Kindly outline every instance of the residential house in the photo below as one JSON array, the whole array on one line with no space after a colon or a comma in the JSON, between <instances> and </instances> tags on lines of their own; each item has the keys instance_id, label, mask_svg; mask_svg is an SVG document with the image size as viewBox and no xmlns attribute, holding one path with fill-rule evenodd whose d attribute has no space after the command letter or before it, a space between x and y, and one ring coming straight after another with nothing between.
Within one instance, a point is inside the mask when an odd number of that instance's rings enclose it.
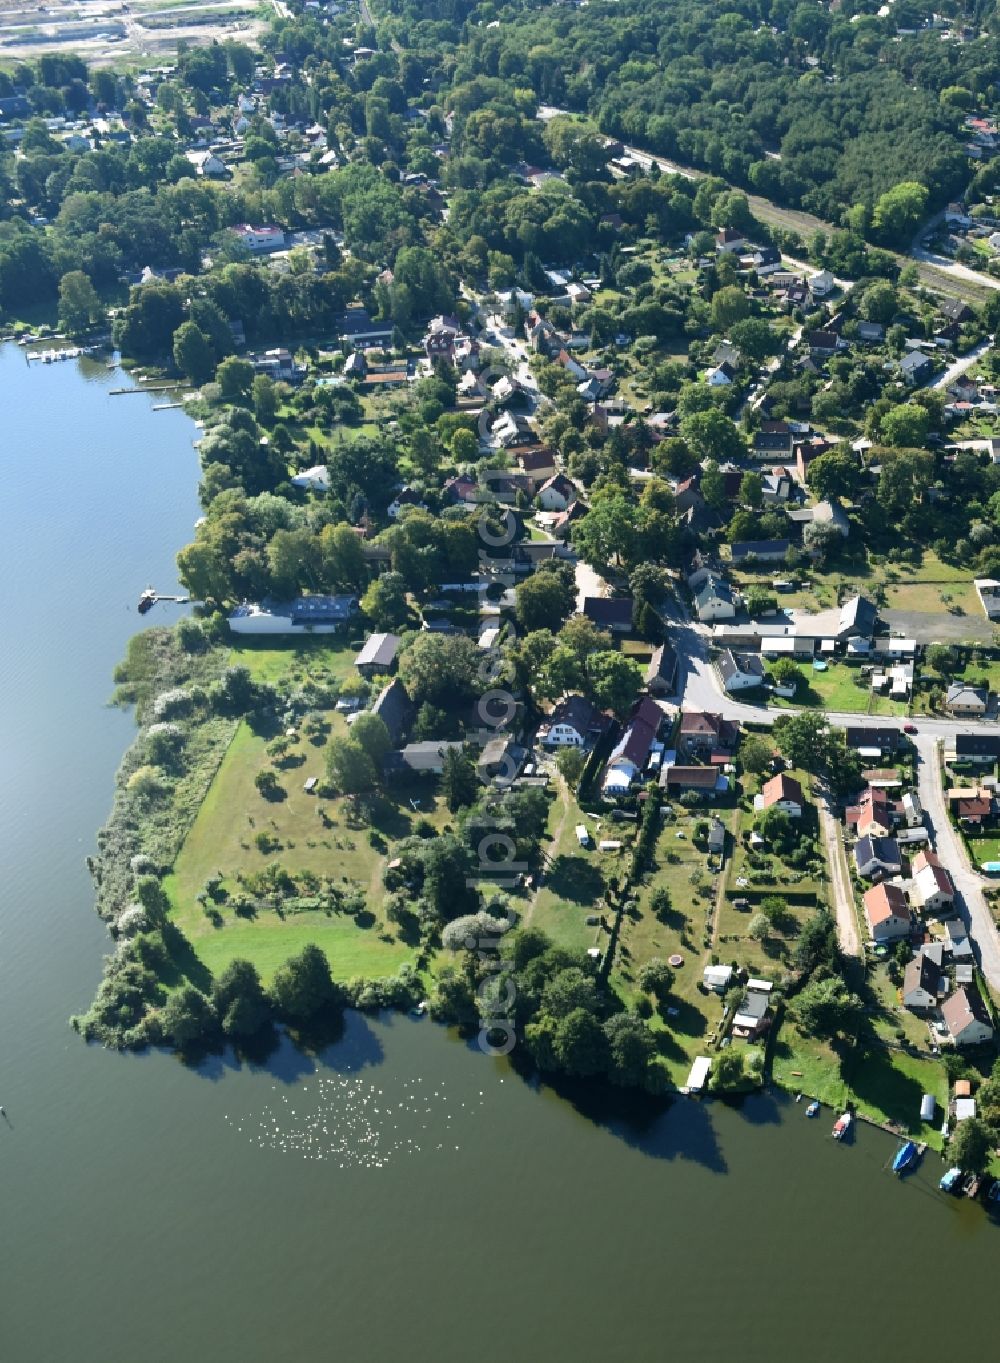
<instances>
[{"instance_id":1,"label":"residential house","mask_svg":"<svg viewBox=\"0 0 1000 1363\"><path fill-rule=\"evenodd\" d=\"M677 740L679 752L690 759L706 758L718 753L730 754L735 746L739 731L738 723L726 720L721 714L698 711L682 711L678 727Z\"/></svg>"},{"instance_id":2,"label":"residential house","mask_svg":"<svg viewBox=\"0 0 1000 1363\"><path fill-rule=\"evenodd\" d=\"M662 769L659 781L660 786L669 792L682 793L689 790L701 793L711 798L727 789L728 783L725 776L720 774L716 766L694 766L671 764Z\"/></svg>"},{"instance_id":3,"label":"residential house","mask_svg":"<svg viewBox=\"0 0 1000 1363\"><path fill-rule=\"evenodd\" d=\"M759 795L755 796L755 808L761 810L776 808L781 810L793 818L801 818L805 804L804 796L800 782L783 772L774 776L764 784Z\"/></svg>"},{"instance_id":4,"label":"residential house","mask_svg":"<svg viewBox=\"0 0 1000 1363\"><path fill-rule=\"evenodd\" d=\"M719 818L714 817L710 820L707 842L709 854L721 856L725 849L726 833L725 826Z\"/></svg>"},{"instance_id":5,"label":"residential house","mask_svg":"<svg viewBox=\"0 0 1000 1363\"><path fill-rule=\"evenodd\" d=\"M724 687L729 694L734 694L740 691L759 687L763 685L765 670L764 662L758 654L738 653L725 649L715 663Z\"/></svg>"},{"instance_id":6,"label":"residential house","mask_svg":"<svg viewBox=\"0 0 1000 1363\"><path fill-rule=\"evenodd\" d=\"M735 369L725 362L708 370L706 377L709 386L718 388L731 386L737 376Z\"/></svg>"},{"instance_id":7,"label":"residential house","mask_svg":"<svg viewBox=\"0 0 1000 1363\"><path fill-rule=\"evenodd\" d=\"M400 636L390 633L373 633L368 638L355 659L354 665L360 674L369 679L375 676L390 673L395 670L398 651L402 641Z\"/></svg>"},{"instance_id":8,"label":"residential house","mask_svg":"<svg viewBox=\"0 0 1000 1363\"><path fill-rule=\"evenodd\" d=\"M871 752L878 755L895 753L900 746L901 738L899 730L895 728L887 728L848 726L845 730L845 738L847 745L864 753Z\"/></svg>"},{"instance_id":9,"label":"residential house","mask_svg":"<svg viewBox=\"0 0 1000 1363\"><path fill-rule=\"evenodd\" d=\"M840 639L861 638L870 639L874 634L878 621L878 610L876 605L863 595L857 595L844 603L840 609L837 634Z\"/></svg>"},{"instance_id":10,"label":"residential house","mask_svg":"<svg viewBox=\"0 0 1000 1363\"><path fill-rule=\"evenodd\" d=\"M676 651L671 644L665 643L655 648L645 675L645 686L651 694L659 696L673 695L676 690L679 666L679 660Z\"/></svg>"},{"instance_id":11,"label":"residential house","mask_svg":"<svg viewBox=\"0 0 1000 1363\"><path fill-rule=\"evenodd\" d=\"M803 527L808 524L831 525L844 539L850 536L850 523L846 512L838 501L823 500L810 507L789 511L789 518L792 522Z\"/></svg>"},{"instance_id":12,"label":"residential house","mask_svg":"<svg viewBox=\"0 0 1000 1363\"><path fill-rule=\"evenodd\" d=\"M847 345L836 332L828 330L815 330L808 335L808 343L810 352L819 359L829 358Z\"/></svg>"},{"instance_id":13,"label":"residential house","mask_svg":"<svg viewBox=\"0 0 1000 1363\"><path fill-rule=\"evenodd\" d=\"M701 585L694 593L694 602L698 617L703 623L734 618L737 612L734 593L729 583L719 575L709 572Z\"/></svg>"},{"instance_id":14,"label":"residential house","mask_svg":"<svg viewBox=\"0 0 1000 1363\"><path fill-rule=\"evenodd\" d=\"M477 772L481 780L508 787L518 776L524 767L528 757L528 750L507 735L498 735L487 742L484 746L477 762Z\"/></svg>"},{"instance_id":15,"label":"residential house","mask_svg":"<svg viewBox=\"0 0 1000 1363\"><path fill-rule=\"evenodd\" d=\"M414 718L415 708L402 682L396 677L382 689L372 707L372 712L383 720L386 725L393 746L398 747L409 730Z\"/></svg>"},{"instance_id":16,"label":"residential house","mask_svg":"<svg viewBox=\"0 0 1000 1363\"><path fill-rule=\"evenodd\" d=\"M602 786L605 795L625 794L640 777L646 766L664 716L658 705L650 697L644 697L634 708L621 736L611 753L605 771Z\"/></svg>"},{"instance_id":17,"label":"residential house","mask_svg":"<svg viewBox=\"0 0 1000 1363\"><path fill-rule=\"evenodd\" d=\"M731 547L731 558L734 565L758 562L784 562L790 547L790 541L786 539L779 540L735 542Z\"/></svg>"},{"instance_id":18,"label":"residential house","mask_svg":"<svg viewBox=\"0 0 1000 1363\"><path fill-rule=\"evenodd\" d=\"M946 743L946 758L957 763L966 763L980 765L993 765L1000 759L1000 733L980 732L960 733Z\"/></svg>"},{"instance_id":19,"label":"residential house","mask_svg":"<svg viewBox=\"0 0 1000 1363\"><path fill-rule=\"evenodd\" d=\"M354 350L345 360L343 371L344 377L348 379L359 379L363 381L367 376L368 366L364 353L359 350Z\"/></svg>"},{"instance_id":20,"label":"residential house","mask_svg":"<svg viewBox=\"0 0 1000 1363\"><path fill-rule=\"evenodd\" d=\"M949 713L957 717L981 717L987 711L989 695L987 688L961 682L953 682L948 687L945 700L945 707Z\"/></svg>"},{"instance_id":21,"label":"residential house","mask_svg":"<svg viewBox=\"0 0 1000 1363\"><path fill-rule=\"evenodd\" d=\"M560 512L565 511L576 498L577 494L575 486L567 476L561 472L553 475L545 482L539 490L537 500L543 510Z\"/></svg>"},{"instance_id":22,"label":"residential house","mask_svg":"<svg viewBox=\"0 0 1000 1363\"><path fill-rule=\"evenodd\" d=\"M718 994L724 994L728 989L734 973L731 965L720 965L707 965L703 971L703 981L707 989Z\"/></svg>"},{"instance_id":23,"label":"residential house","mask_svg":"<svg viewBox=\"0 0 1000 1363\"><path fill-rule=\"evenodd\" d=\"M423 494L409 486L403 486L394 496L387 508L387 516L393 520L397 519L406 507L413 506L426 509L426 504L423 499Z\"/></svg>"},{"instance_id":24,"label":"residential house","mask_svg":"<svg viewBox=\"0 0 1000 1363\"><path fill-rule=\"evenodd\" d=\"M933 852L922 850L913 860L911 868L914 901L919 908L927 912L950 911L954 901L955 891L951 876Z\"/></svg>"},{"instance_id":25,"label":"residential house","mask_svg":"<svg viewBox=\"0 0 1000 1363\"><path fill-rule=\"evenodd\" d=\"M899 887L891 884L879 884L866 891L863 897L863 911L871 939L877 943L883 943L910 935L911 917L903 892Z\"/></svg>"},{"instance_id":26,"label":"residential house","mask_svg":"<svg viewBox=\"0 0 1000 1363\"><path fill-rule=\"evenodd\" d=\"M537 736L538 742L547 747L589 747L607 730L611 722L610 717L581 695L571 695L559 701L538 729Z\"/></svg>"},{"instance_id":27,"label":"residential house","mask_svg":"<svg viewBox=\"0 0 1000 1363\"><path fill-rule=\"evenodd\" d=\"M397 753L390 754L390 762L393 769L402 768L415 773L440 775L443 770L446 753L451 749L461 751L464 745L459 741L428 740L408 744Z\"/></svg>"},{"instance_id":28,"label":"residential house","mask_svg":"<svg viewBox=\"0 0 1000 1363\"><path fill-rule=\"evenodd\" d=\"M848 827L859 837L867 836L888 837L895 823L891 801L887 791L883 787L869 788L863 791L856 806L849 807L846 811L845 820Z\"/></svg>"},{"instance_id":29,"label":"residential house","mask_svg":"<svg viewBox=\"0 0 1000 1363\"><path fill-rule=\"evenodd\" d=\"M553 477L557 470L555 452L547 446L540 445L518 451L516 456L519 467L524 474L536 480L543 482Z\"/></svg>"},{"instance_id":30,"label":"residential house","mask_svg":"<svg viewBox=\"0 0 1000 1363\"><path fill-rule=\"evenodd\" d=\"M888 837L883 838L867 835L858 839L854 846L853 853L857 872L863 879L873 879L884 876L898 875L902 867L902 860L898 843L895 839Z\"/></svg>"},{"instance_id":31,"label":"residential house","mask_svg":"<svg viewBox=\"0 0 1000 1363\"><path fill-rule=\"evenodd\" d=\"M764 1034L771 1027L770 996L772 986L770 982L752 979L748 981L746 993L736 1008L733 1020L733 1035L742 1039L753 1040Z\"/></svg>"},{"instance_id":32,"label":"residential house","mask_svg":"<svg viewBox=\"0 0 1000 1363\"><path fill-rule=\"evenodd\" d=\"M952 1043L957 1047L987 1043L993 1039L994 1031L990 1016L974 983L957 988L942 1004L941 1013Z\"/></svg>"},{"instance_id":33,"label":"residential house","mask_svg":"<svg viewBox=\"0 0 1000 1363\"><path fill-rule=\"evenodd\" d=\"M276 602L269 598L259 603L244 602L229 613L228 622L231 631L238 634L269 635L301 635L333 633L344 629L357 610L358 604L355 595L312 595L300 597L288 602Z\"/></svg>"},{"instance_id":34,"label":"residential house","mask_svg":"<svg viewBox=\"0 0 1000 1363\"><path fill-rule=\"evenodd\" d=\"M899 367L900 373L906 383L911 386L921 386L929 382L934 372L933 361L919 350L910 350L900 362Z\"/></svg>"},{"instance_id":35,"label":"residential house","mask_svg":"<svg viewBox=\"0 0 1000 1363\"><path fill-rule=\"evenodd\" d=\"M958 822L967 828L974 829L982 828L984 824L992 822L995 814L995 806L992 791L986 787L971 787L969 788L952 788L946 791L946 797L950 811Z\"/></svg>"},{"instance_id":36,"label":"residential house","mask_svg":"<svg viewBox=\"0 0 1000 1363\"><path fill-rule=\"evenodd\" d=\"M742 233L736 229L727 227L720 230L716 237L716 247L719 254L742 250L748 245L748 241Z\"/></svg>"},{"instance_id":37,"label":"residential house","mask_svg":"<svg viewBox=\"0 0 1000 1363\"><path fill-rule=\"evenodd\" d=\"M834 277L830 271L824 270L809 278L808 285L810 293L814 299L825 299L836 289L836 283Z\"/></svg>"},{"instance_id":38,"label":"residential house","mask_svg":"<svg viewBox=\"0 0 1000 1363\"><path fill-rule=\"evenodd\" d=\"M583 603L583 615L601 629L621 634L630 632L632 628L633 602L631 597L600 597L586 596Z\"/></svg>"},{"instance_id":39,"label":"residential house","mask_svg":"<svg viewBox=\"0 0 1000 1363\"><path fill-rule=\"evenodd\" d=\"M239 224L230 229L241 242L253 253L265 253L283 249L286 243L285 232L280 227L273 225L261 225Z\"/></svg>"},{"instance_id":40,"label":"residential house","mask_svg":"<svg viewBox=\"0 0 1000 1363\"><path fill-rule=\"evenodd\" d=\"M905 1007L912 1011L925 1012L937 1006L942 979L941 971L931 958L921 952L907 963L904 972L902 988L902 1000Z\"/></svg>"},{"instance_id":41,"label":"residential house","mask_svg":"<svg viewBox=\"0 0 1000 1363\"><path fill-rule=\"evenodd\" d=\"M881 323L866 321L859 321L857 331L859 340L869 344L879 344L885 339L885 328Z\"/></svg>"}]
</instances>

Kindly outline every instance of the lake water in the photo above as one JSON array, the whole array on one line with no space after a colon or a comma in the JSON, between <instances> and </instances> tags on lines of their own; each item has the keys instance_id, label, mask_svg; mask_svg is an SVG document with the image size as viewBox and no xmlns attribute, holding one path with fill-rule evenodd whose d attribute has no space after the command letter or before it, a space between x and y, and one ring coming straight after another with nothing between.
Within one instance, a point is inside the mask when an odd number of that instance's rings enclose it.
<instances>
[{"instance_id":1,"label":"lake water","mask_svg":"<svg viewBox=\"0 0 1000 1363\"><path fill-rule=\"evenodd\" d=\"M139 622L134 603L147 581L166 592L174 585L173 557L197 518L194 428L179 411L153 413L147 396L109 397L120 376L74 363L28 367L17 348L0 350L0 589L5 627L0 656L0 1090L10 1124L0 1123L0 1350L7 1363L254 1363L258 1360L480 1360L779 1360L791 1355L875 1363L990 1349L996 1331L989 1318L1000 1240L983 1210L937 1195L938 1160L901 1186L884 1168L893 1143L865 1129L848 1149L829 1140L830 1114L813 1123L787 1099L762 1095L737 1108L678 1100L656 1112L616 1112L591 1097L592 1111L522 1079L424 1021L355 1019L320 1067L284 1047L259 1070L217 1060L195 1072L166 1055L120 1056L84 1045L66 1024L92 997L107 944L83 861L109 806L114 771L133 731L131 717L107 707L112 668Z\"/></svg>"}]
</instances>

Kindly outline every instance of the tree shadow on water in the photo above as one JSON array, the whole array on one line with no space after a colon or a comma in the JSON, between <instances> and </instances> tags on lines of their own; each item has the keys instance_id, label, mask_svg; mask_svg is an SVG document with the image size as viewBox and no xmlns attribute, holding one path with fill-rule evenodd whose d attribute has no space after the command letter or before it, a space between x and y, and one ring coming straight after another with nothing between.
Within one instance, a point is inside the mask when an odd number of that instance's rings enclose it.
<instances>
[{"instance_id":1,"label":"tree shadow on water","mask_svg":"<svg viewBox=\"0 0 1000 1363\"><path fill-rule=\"evenodd\" d=\"M513 1066L524 1080L539 1090L546 1088L572 1105L578 1114L632 1148L653 1159L670 1161L683 1160L698 1164L715 1173L725 1174L728 1170L711 1118L710 1106L705 1102L674 1095L655 1097L636 1089L623 1089L601 1081L569 1079L563 1076L547 1075L543 1078L534 1071Z\"/></svg>"}]
</instances>

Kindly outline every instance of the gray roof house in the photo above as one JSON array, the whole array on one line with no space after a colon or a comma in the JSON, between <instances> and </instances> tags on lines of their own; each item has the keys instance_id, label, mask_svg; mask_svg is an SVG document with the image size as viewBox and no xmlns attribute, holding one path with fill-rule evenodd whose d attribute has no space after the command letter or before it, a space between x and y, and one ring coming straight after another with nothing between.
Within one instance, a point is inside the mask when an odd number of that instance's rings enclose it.
<instances>
[{"instance_id":1,"label":"gray roof house","mask_svg":"<svg viewBox=\"0 0 1000 1363\"><path fill-rule=\"evenodd\" d=\"M884 875L896 875L901 871L902 861L899 846L895 839L867 835L857 840L854 849L854 859L858 873L862 878L869 879Z\"/></svg>"},{"instance_id":2,"label":"gray roof house","mask_svg":"<svg viewBox=\"0 0 1000 1363\"><path fill-rule=\"evenodd\" d=\"M910 961L905 967L903 980L902 995L904 1006L912 1010L925 1011L937 1006L941 972L932 959L922 953Z\"/></svg>"},{"instance_id":3,"label":"gray roof house","mask_svg":"<svg viewBox=\"0 0 1000 1363\"><path fill-rule=\"evenodd\" d=\"M989 694L987 688L962 682L954 682L948 686L945 703L947 710L952 714L958 716L980 716L986 713Z\"/></svg>"},{"instance_id":4,"label":"gray roof house","mask_svg":"<svg viewBox=\"0 0 1000 1363\"><path fill-rule=\"evenodd\" d=\"M414 706L402 682L397 678L390 682L383 688L372 707L372 712L381 718L386 725L392 743L398 746L407 733L414 716Z\"/></svg>"},{"instance_id":5,"label":"gray roof house","mask_svg":"<svg viewBox=\"0 0 1000 1363\"><path fill-rule=\"evenodd\" d=\"M720 654L716 665L725 690L731 694L736 692L761 686L765 675L765 666L759 654L737 652L727 649Z\"/></svg>"},{"instance_id":6,"label":"gray roof house","mask_svg":"<svg viewBox=\"0 0 1000 1363\"><path fill-rule=\"evenodd\" d=\"M694 594L695 607L700 621L708 622L720 619L733 619L736 614L736 607L734 593L729 583L723 577L710 572Z\"/></svg>"},{"instance_id":7,"label":"gray roof house","mask_svg":"<svg viewBox=\"0 0 1000 1363\"><path fill-rule=\"evenodd\" d=\"M676 651L670 643L664 643L654 651L645 675L646 688L654 695L673 695L676 689L679 661Z\"/></svg>"},{"instance_id":8,"label":"gray roof house","mask_svg":"<svg viewBox=\"0 0 1000 1363\"><path fill-rule=\"evenodd\" d=\"M355 668L364 676L369 677L394 671L398 651L401 641L401 637L390 633L375 633L370 635L355 659Z\"/></svg>"},{"instance_id":9,"label":"gray roof house","mask_svg":"<svg viewBox=\"0 0 1000 1363\"><path fill-rule=\"evenodd\" d=\"M906 382L914 386L919 386L928 382L933 373L933 364L930 358L918 350L910 350L900 363L900 373Z\"/></svg>"},{"instance_id":10,"label":"gray roof house","mask_svg":"<svg viewBox=\"0 0 1000 1363\"><path fill-rule=\"evenodd\" d=\"M736 542L731 547L731 558L733 563L737 564L749 561L768 562L784 561L790 546L788 538L779 540Z\"/></svg>"}]
</instances>

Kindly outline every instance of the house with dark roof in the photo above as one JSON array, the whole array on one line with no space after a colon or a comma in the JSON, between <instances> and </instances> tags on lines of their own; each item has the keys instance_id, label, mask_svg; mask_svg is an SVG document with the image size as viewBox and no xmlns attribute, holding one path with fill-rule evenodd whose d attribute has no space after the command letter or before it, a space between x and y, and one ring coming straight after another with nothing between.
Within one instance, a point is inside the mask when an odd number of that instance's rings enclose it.
<instances>
[{"instance_id":1,"label":"house with dark roof","mask_svg":"<svg viewBox=\"0 0 1000 1363\"><path fill-rule=\"evenodd\" d=\"M538 503L545 511L565 511L576 498L577 494L575 486L565 474L560 472L551 476L540 488L538 494Z\"/></svg>"},{"instance_id":2,"label":"house with dark roof","mask_svg":"<svg viewBox=\"0 0 1000 1363\"><path fill-rule=\"evenodd\" d=\"M991 1019L976 985L972 983L958 988L941 1006L942 1019L955 1047L987 1043L993 1039L994 1031Z\"/></svg>"},{"instance_id":3,"label":"house with dark roof","mask_svg":"<svg viewBox=\"0 0 1000 1363\"><path fill-rule=\"evenodd\" d=\"M414 718L415 708L402 682L397 678L390 682L383 688L372 707L372 712L383 720L389 733L390 739L394 746L398 747L409 730Z\"/></svg>"},{"instance_id":4,"label":"house with dark roof","mask_svg":"<svg viewBox=\"0 0 1000 1363\"><path fill-rule=\"evenodd\" d=\"M745 690L759 687L764 683L765 667L762 658L757 654L734 652L726 648L719 656L716 662L716 667L725 690L730 694Z\"/></svg>"},{"instance_id":5,"label":"house with dark roof","mask_svg":"<svg viewBox=\"0 0 1000 1363\"><path fill-rule=\"evenodd\" d=\"M584 748L592 745L610 726L611 718L580 694L562 698L543 721L537 732L537 740L544 746L553 748L570 746Z\"/></svg>"},{"instance_id":6,"label":"house with dark roof","mask_svg":"<svg viewBox=\"0 0 1000 1363\"><path fill-rule=\"evenodd\" d=\"M902 988L902 1000L905 1007L914 1012L925 1012L937 1006L942 977L940 968L936 965L931 957L925 955L921 952L907 963L904 972Z\"/></svg>"},{"instance_id":7,"label":"house with dark roof","mask_svg":"<svg viewBox=\"0 0 1000 1363\"><path fill-rule=\"evenodd\" d=\"M975 732L963 733L959 732L946 747L946 758L959 763L992 764L1000 760L1000 733Z\"/></svg>"},{"instance_id":8,"label":"house with dark roof","mask_svg":"<svg viewBox=\"0 0 1000 1363\"><path fill-rule=\"evenodd\" d=\"M919 350L910 350L899 363L899 371L905 382L911 386L921 386L929 382L934 373L933 361Z\"/></svg>"},{"instance_id":9,"label":"house with dark roof","mask_svg":"<svg viewBox=\"0 0 1000 1363\"><path fill-rule=\"evenodd\" d=\"M884 754L894 754L902 744L902 736L897 728L849 726L845 730L845 740L848 746L862 751L867 750Z\"/></svg>"},{"instance_id":10,"label":"house with dark roof","mask_svg":"<svg viewBox=\"0 0 1000 1363\"><path fill-rule=\"evenodd\" d=\"M790 542L787 538L778 540L737 542L731 545L731 559L734 565L756 562L783 562L790 547Z\"/></svg>"},{"instance_id":11,"label":"house with dark roof","mask_svg":"<svg viewBox=\"0 0 1000 1363\"><path fill-rule=\"evenodd\" d=\"M734 592L729 583L717 573L709 572L694 593L694 602L699 620L704 623L724 619L733 619L736 614L736 604Z\"/></svg>"},{"instance_id":12,"label":"house with dark roof","mask_svg":"<svg viewBox=\"0 0 1000 1363\"><path fill-rule=\"evenodd\" d=\"M700 792L710 797L727 789L729 783L715 766L693 766L672 764L662 770L659 785L671 791L683 792L689 790Z\"/></svg>"},{"instance_id":13,"label":"house with dark roof","mask_svg":"<svg viewBox=\"0 0 1000 1363\"><path fill-rule=\"evenodd\" d=\"M645 697L637 703L624 729L621 737L610 754L603 778L602 788L605 795L624 795L640 777L647 764L664 717L663 713L651 698Z\"/></svg>"},{"instance_id":14,"label":"house with dark roof","mask_svg":"<svg viewBox=\"0 0 1000 1363\"><path fill-rule=\"evenodd\" d=\"M676 692L679 667L679 660L676 651L670 643L664 643L655 649L645 675L645 686L651 694L660 696L672 695Z\"/></svg>"},{"instance_id":15,"label":"house with dark roof","mask_svg":"<svg viewBox=\"0 0 1000 1363\"><path fill-rule=\"evenodd\" d=\"M874 635L878 621L878 607L862 594L851 598L840 607L838 637L843 639L852 638L864 638L869 639Z\"/></svg>"},{"instance_id":16,"label":"house with dark roof","mask_svg":"<svg viewBox=\"0 0 1000 1363\"><path fill-rule=\"evenodd\" d=\"M586 596L584 600L583 615L601 629L619 633L627 633L632 629L633 602L631 597L602 597Z\"/></svg>"},{"instance_id":17,"label":"house with dark roof","mask_svg":"<svg viewBox=\"0 0 1000 1363\"><path fill-rule=\"evenodd\" d=\"M705 758L716 752L732 753L739 734L739 723L727 720L720 714L698 711L682 711L678 727L677 740L679 752L689 758Z\"/></svg>"},{"instance_id":18,"label":"house with dark roof","mask_svg":"<svg viewBox=\"0 0 1000 1363\"><path fill-rule=\"evenodd\" d=\"M403 769L414 773L440 775L444 768L445 756L449 750L462 750L464 744L459 741L429 740L408 744L398 752L390 754L387 760L387 771Z\"/></svg>"},{"instance_id":19,"label":"house with dark roof","mask_svg":"<svg viewBox=\"0 0 1000 1363\"><path fill-rule=\"evenodd\" d=\"M948 687L945 699L945 707L949 713L957 717L980 717L985 714L988 706L989 694L987 688L959 681L951 683Z\"/></svg>"},{"instance_id":20,"label":"house with dark roof","mask_svg":"<svg viewBox=\"0 0 1000 1363\"><path fill-rule=\"evenodd\" d=\"M369 679L378 675L390 673L395 670L398 651L402 641L399 635L388 633L374 633L369 636L364 645L355 658L354 665L360 674Z\"/></svg>"},{"instance_id":21,"label":"house with dark roof","mask_svg":"<svg viewBox=\"0 0 1000 1363\"><path fill-rule=\"evenodd\" d=\"M882 838L871 835L865 835L856 841L853 853L856 868L859 876L869 880L886 876L898 875L902 867L902 859L898 842L893 838Z\"/></svg>"}]
</instances>

